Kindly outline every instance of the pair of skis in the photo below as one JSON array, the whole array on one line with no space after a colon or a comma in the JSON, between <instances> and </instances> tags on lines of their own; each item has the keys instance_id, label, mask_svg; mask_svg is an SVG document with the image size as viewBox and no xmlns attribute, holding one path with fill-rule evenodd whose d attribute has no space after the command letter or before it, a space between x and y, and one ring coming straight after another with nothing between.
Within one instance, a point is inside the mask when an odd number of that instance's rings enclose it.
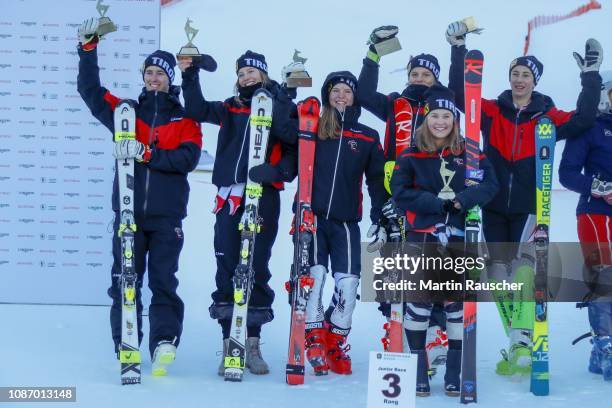
<instances>
[{"instance_id":1,"label":"pair of skis","mask_svg":"<svg viewBox=\"0 0 612 408\"><path fill-rule=\"evenodd\" d=\"M548 339L547 310L547 275L553 163L556 134L555 126L549 117L543 116L538 121L535 128L536 150L536 196L537 200L536 213L537 222L534 237L536 260L535 289L534 297L535 305L535 316L532 352L532 364L530 390L535 396L549 395ZM466 53L464 71L465 79L466 185L470 185L482 179L482 173L479 169L479 160L482 70L484 61L482 53L476 49ZM477 401L476 375L476 344L477 302L465 301L464 306L464 323L461 384L461 402L466 404ZM466 217L465 239L467 248L473 250L479 241L481 217L479 208L468 209Z\"/></svg>"},{"instance_id":2,"label":"pair of skis","mask_svg":"<svg viewBox=\"0 0 612 408\"><path fill-rule=\"evenodd\" d=\"M116 161L120 202L120 220L118 232L121 246L121 273L120 282L122 303L121 322L122 320L121 341L119 352L119 358L121 365L121 380L123 385L141 383L141 355L139 351L137 309L137 276L134 259L135 234L137 229L134 214L134 159L124 159ZM122 100L116 107L114 113L114 141L136 140L136 119L135 108L132 102L128 100Z\"/></svg>"},{"instance_id":3,"label":"pair of skis","mask_svg":"<svg viewBox=\"0 0 612 408\"><path fill-rule=\"evenodd\" d=\"M254 275L253 266L253 254L256 237L262 227L258 212L259 208L259 201L263 192L263 188L261 184L251 180L247 174L244 209L238 228L241 236L240 258L233 277L234 295L234 303L228 348L224 358L224 380L238 382L242 380L246 363L247 316L249 299L252 291ZM249 144L248 167L250 169L265 162L270 129L272 124L272 112L273 104L272 95L263 88L256 90L252 98L251 106Z\"/></svg>"},{"instance_id":4,"label":"pair of skis","mask_svg":"<svg viewBox=\"0 0 612 408\"><path fill-rule=\"evenodd\" d=\"M298 163L298 186L295 219L293 228L294 238L294 257L289 280L286 284L286 288L289 294L289 302L291 306L291 315L288 354L286 369L286 382L290 385L299 385L304 383L305 371L305 336L306 306L311 291L314 286L314 279L310 274L310 258L309 253L315 233L314 216L311 208L314 161L320 109L320 101L314 97L310 97L297 104L299 122L298 149L299 154Z\"/></svg>"}]
</instances>

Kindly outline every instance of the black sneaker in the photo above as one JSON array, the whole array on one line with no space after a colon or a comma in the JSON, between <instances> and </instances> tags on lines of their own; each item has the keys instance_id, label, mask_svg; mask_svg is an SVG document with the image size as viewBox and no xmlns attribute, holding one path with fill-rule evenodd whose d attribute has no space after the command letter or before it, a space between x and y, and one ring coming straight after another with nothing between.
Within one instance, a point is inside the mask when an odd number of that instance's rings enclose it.
<instances>
[{"instance_id":1,"label":"black sneaker","mask_svg":"<svg viewBox=\"0 0 612 408\"><path fill-rule=\"evenodd\" d=\"M452 383L445 383L445 393L447 396L456 397L460 395L460 388L458 384Z\"/></svg>"},{"instance_id":2,"label":"black sneaker","mask_svg":"<svg viewBox=\"0 0 612 408\"><path fill-rule=\"evenodd\" d=\"M419 397L427 397L431 395L430 387L429 384L417 384L416 389L416 395Z\"/></svg>"}]
</instances>

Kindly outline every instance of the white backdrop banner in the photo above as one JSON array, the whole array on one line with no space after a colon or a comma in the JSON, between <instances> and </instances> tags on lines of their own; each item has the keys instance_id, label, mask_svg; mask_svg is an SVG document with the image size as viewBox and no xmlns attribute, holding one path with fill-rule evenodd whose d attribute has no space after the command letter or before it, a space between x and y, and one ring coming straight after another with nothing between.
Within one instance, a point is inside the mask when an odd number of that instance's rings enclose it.
<instances>
[{"instance_id":1,"label":"white backdrop banner","mask_svg":"<svg viewBox=\"0 0 612 408\"><path fill-rule=\"evenodd\" d=\"M78 56L76 50L78 25L87 17L98 17L96 0L13 0L3 3L0 19L0 302L19 302L109 304L105 291L110 282L112 225L111 192L114 167L112 152L112 135L92 116L77 92ZM103 0L102 5L109 6L106 15L116 23L118 31L109 34L98 46L101 83L118 97L137 98L142 86L140 68L146 56L159 47L160 0Z\"/></svg>"}]
</instances>

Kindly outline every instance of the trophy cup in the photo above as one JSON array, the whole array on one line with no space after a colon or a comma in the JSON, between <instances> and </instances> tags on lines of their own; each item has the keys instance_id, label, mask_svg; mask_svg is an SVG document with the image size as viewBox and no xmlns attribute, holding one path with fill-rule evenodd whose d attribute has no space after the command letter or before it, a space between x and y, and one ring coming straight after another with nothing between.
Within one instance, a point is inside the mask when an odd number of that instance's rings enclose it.
<instances>
[{"instance_id":1,"label":"trophy cup","mask_svg":"<svg viewBox=\"0 0 612 408\"><path fill-rule=\"evenodd\" d=\"M105 16L105 15L108 10L110 6L102 4L102 0L98 0L96 5L96 9L100 16L98 20L98 27L96 32L99 37L105 36L104 35L112 32L117 31L116 25L112 22L110 18Z\"/></svg>"},{"instance_id":2,"label":"trophy cup","mask_svg":"<svg viewBox=\"0 0 612 408\"><path fill-rule=\"evenodd\" d=\"M438 193L438 197L444 200L452 200L455 198L455 194L450 185L452 178L454 177L455 171L446 168L447 161L443 160L442 159L440 169L440 174L444 184L442 190Z\"/></svg>"},{"instance_id":3,"label":"trophy cup","mask_svg":"<svg viewBox=\"0 0 612 408\"><path fill-rule=\"evenodd\" d=\"M178 60L184 59L188 59L190 58L194 60L202 55L199 51L197 47L192 42L195 37L199 31L191 26L192 21L188 17L184 28L188 41L180 50L176 55Z\"/></svg>"},{"instance_id":4,"label":"trophy cup","mask_svg":"<svg viewBox=\"0 0 612 408\"><path fill-rule=\"evenodd\" d=\"M481 28L478 28L477 25L476 19L472 16L462 19L461 21L466 25L467 29L467 33L472 33L479 34L485 29Z\"/></svg>"},{"instance_id":5,"label":"trophy cup","mask_svg":"<svg viewBox=\"0 0 612 408\"><path fill-rule=\"evenodd\" d=\"M401 45L397 36L395 36L384 41L376 42L377 41L373 33L372 36L367 43L369 45L373 45L375 49L378 56L382 56L401 50ZM397 31L397 26L385 26L379 28L388 29L393 29Z\"/></svg>"},{"instance_id":6,"label":"trophy cup","mask_svg":"<svg viewBox=\"0 0 612 408\"><path fill-rule=\"evenodd\" d=\"M312 87L312 79L304 68L304 65L308 58L300 57L300 51L294 48L293 62L290 66L300 67L300 69L290 70L286 79L285 80L287 87L291 88L304 87Z\"/></svg>"}]
</instances>

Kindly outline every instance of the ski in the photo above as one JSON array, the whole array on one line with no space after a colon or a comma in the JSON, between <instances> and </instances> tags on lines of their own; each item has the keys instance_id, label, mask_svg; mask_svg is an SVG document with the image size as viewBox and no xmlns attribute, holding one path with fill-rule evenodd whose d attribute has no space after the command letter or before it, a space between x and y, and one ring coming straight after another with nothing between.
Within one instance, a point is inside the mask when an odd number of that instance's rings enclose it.
<instances>
[{"instance_id":1,"label":"ski","mask_svg":"<svg viewBox=\"0 0 612 408\"><path fill-rule=\"evenodd\" d=\"M291 314L288 359L286 367L286 382L290 385L304 384L305 367L304 363L306 307L309 295L314 285L314 280L310 275L310 260L309 253L315 230L314 221L311 205L315 150L320 110L320 101L314 97L310 97L297 104L299 121L298 158L298 186L296 212L294 228L294 259L291 269L290 279L286 284L289 295L289 302L291 306Z\"/></svg>"},{"instance_id":2,"label":"ski","mask_svg":"<svg viewBox=\"0 0 612 408\"><path fill-rule=\"evenodd\" d=\"M547 278L551 199L554 152L556 140L556 128L550 117L544 116L539 119L535 129L536 151L536 224L534 235L536 261L535 266L535 291L534 295L535 307L535 316L532 351L532 363L530 389L535 396L549 395L548 331L547 314Z\"/></svg>"},{"instance_id":3,"label":"ski","mask_svg":"<svg viewBox=\"0 0 612 408\"><path fill-rule=\"evenodd\" d=\"M395 128L395 154L396 160L403 150L412 146L413 115L411 104L406 98L400 97L395 99L393 104L394 108Z\"/></svg>"},{"instance_id":4,"label":"ski","mask_svg":"<svg viewBox=\"0 0 612 408\"><path fill-rule=\"evenodd\" d=\"M409 101L406 98L400 97L393 101L395 129L394 140L395 147L393 151L395 160L386 162L384 171L385 177L385 187L390 195L390 182L395 165L395 161L404 150L412 146L413 112ZM385 333L382 340L384 351L400 353L404 351L403 308L403 303L402 299L397 297L397 293L393 293L392 296L396 297L390 304L390 316L389 321L384 324ZM405 229L404 219L398 220L387 220L387 224L386 228L389 241L394 243L391 256L397 255L401 250L401 243L405 234L404 227ZM399 282L396 272L390 272L386 278L390 281Z\"/></svg>"},{"instance_id":5,"label":"ski","mask_svg":"<svg viewBox=\"0 0 612 408\"><path fill-rule=\"evenodd\" d=\"M136 225L134 215L134 159L123 159L116 162L117 169L120 203L120 220L118 232L121 243L121 274L120 281L122 301L122 310L121 317L122 321L121 342L119 353L119 357L121 365L121 380L123 385L141 383L141 357L139 349L136 290L137 286L137 275L134 262L134 254ZM114 141L136 140L136 119L135 108L129 100L122 100L116 107L114 113Z\"/></svg>"},{"instance_id":6,"label":"ski","mask_svg":"<svg viewBox=\"0 0 612 408\"><path fill-rule=\"evenodd\" d=\"M225 370L224 377L226 381L242 381L246 360L246 337L248 304L253 283L253 251L256 237L261 227L258 212L258 205L263 191L262 184L250 180L247 172L247 178L245 193L244 211L238 226L241 236L240 258L233 277L234 293L234 303L228 350L224 357L224 364ZM251 105L248 166L249 170L253 167L264 163L272 119L272 95L266 90L261 88L255 91Z\"/></svg>"},{"instance_id":7,"label":"ski","mask_svg":"<svg viewBox=\"0 0 612 408\"><path fill-rule=\"evenodd\" d=\"M478 50L469 50L465 57L464 68L465 103L466 160L465 169L466 167L465 183L468 187L479 183L484 178L479 163L480 153L481 97L482 77L484 58L482 52ZM463 320L464 324L462 346L462 357L460 398L462 404L477 403L476 361L477 303L467 294L463 307ZM477 253L479 240L481 219L480 208L476 206L467 210L465 225L465 243L466 251L470 253Z\"/></svg>"}]
</instances>

